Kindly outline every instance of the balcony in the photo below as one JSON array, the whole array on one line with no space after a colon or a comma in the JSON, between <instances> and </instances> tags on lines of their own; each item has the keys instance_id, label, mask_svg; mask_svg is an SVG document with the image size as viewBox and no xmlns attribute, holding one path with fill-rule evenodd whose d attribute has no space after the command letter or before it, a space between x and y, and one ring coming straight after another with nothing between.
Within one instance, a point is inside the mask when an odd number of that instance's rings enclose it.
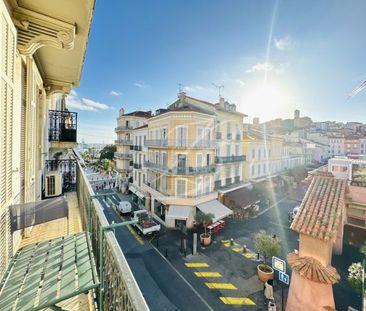
<instances>
[{"instance_id":1,"label":"balcony","mask_svg":"<svg viewBox=\"0 0 366 311\"><path fill-rule=\"evenodd\" d=\"M222 138L222 132L216 132L216 138L217 140L221 140Z\"/></svg>"},{"instance_id":2,"label":"balcony","mask_svg":"<svg viewBox=\"0 0 366 311\"><path fill-rule=\"evenodd\" d=\"M115 140L115 144L124 145L131 145L129 146L133 145L133 144L132 140L124 139L120 139L122 140Z\"/></svg>"},{"instance_id":3,"label":"balcony","mask_svg":"<svg viewBox=\"0 0 366 311\"><path fill-rule=\"evenodd\" d=\"M138 163L134 163L133 166L134 169L141 169L142 165Z\"/></svg>"},{"instance_id":4,"label":"balcony","mask_svg":"<svg viewBox=\"0 0 366 311\"><path fill-rule=\"evenodd\" d=\"M49 110L49 127L48 138L49 142L54 143L52 142L59 143L72 143L72 147L77 141L77 112L62 111L54 110ZM50 146L53 147L58 147L56 146Z\"/></svg>"},{"instance_id":5,"label":"balcony","mask_svg":"<svg viewBox=\"0 0 366 311\"><path fill-rule=\"evenodd\" d=\"M215 142L211 140L175 140L161 139L158 139L154 140L147 140L146 142L146 146L151 147L159 147L178 148L215 148Z\"/></svg>"},{"instance_id":6,"label":"balcony","mask_svg":"<svg viewBox=\"0 0 366 311\"><path fill-rule=\"evenodd\" d=\"M76 187L76 159L62 159L58 160L45 160L45 171L46 175L51 175L56 172L62 176L61 180L62 184L62 192L66 192L75 191Z\"/></svg>"},{"instance_id":7,"label":"balcony","mask_svg":"<svg viewBox=\"0 0 366 311\"><path fill-rule=\"evenodd\" d=\"M240 155L238 156L216 156L215 159L215 163L220 164L230 163L235 162L241 162L246 160L246 159L245 155Z\"/></svg>"},{"instance_id":8,"label":"balcony","mask_svg":"<svg viewBox=\"0 0 366 311\"><path fill-rule=\"evenodd\" d=\"M195 206L204 202L212 200L217 199L217 192L215 191L207 192L199 194L192 194L178 195L167 193L167 191L158 190L153 183L146 182L148 183L143 183L141 188L145 191L149 193L156 199L164 204L175 204L190 205Z\"/></svg>"},{"instance_id":9,"label":"balcony","mask_svg":"<svg viewBox=\"0 0 366 311\"><path fill-rule=\"evenodd\" d=\"M114 157L119 159L126 160L131 160L132 158L132 154L121 153L115 152L114 155Z\"/></svg>"},{"instance_id":10,"label":"balcony","mask_svg":"<svg viewBox=\"0 0 366 311\"><path fill-rule=\"evenodd\" d=\"M142 146L140 145L134 145L133 148L133 150L137 151L141 151L142 150Z\"/></svg>"},{"instance_id":11,"label":"balcony","mask_svg":"<svg viewBox=\"0 0 366 311\"><path fill-rule=\"evenodd\" d=\"M216 167L215 165L211 165L200 167L182 167L184 168L177 167L167 168L169 167L149 162L144 162L144 167L159 171L166 174L173 175L193 175L208 174L215 173L216 171Z\"/></svg>"},{"instance_id":12,"label":"balcony","mask_svg":"<svg viewBox=\"0 0 366 311\"><path fill-rule=\"evenodd\" d=\"M115 132L131 131L133 128L132 126L119 126L115 128Z\"/></svg>"}]
</instances>

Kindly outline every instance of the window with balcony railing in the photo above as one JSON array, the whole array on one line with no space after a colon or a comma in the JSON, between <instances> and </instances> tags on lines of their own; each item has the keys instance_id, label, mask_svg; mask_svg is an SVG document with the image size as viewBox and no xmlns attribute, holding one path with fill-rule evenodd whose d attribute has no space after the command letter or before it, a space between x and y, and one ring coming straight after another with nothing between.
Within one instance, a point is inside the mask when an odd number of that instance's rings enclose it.
<instances>
[{"instance_id":1,"label":"window with balcony railing","mask_svg":"<svg viewBox=\"0 0 366 311\"><path fill-rule=\"evenodd\" d=\"M215 163L225 163L238 162L245 161L246 158L245 155L240 155L238 156L216 156L215 159Z\"/></svg>"},{"instance_id":2,"label":"window with balcony railing","mask_svg":"<svg viewBox=\"0 0 366 311\"><path fill-rule=\"evenodd\" d=\"M191 140L183 139L175 140L159 139L155 139L153 140L146 140L146 146L151 147L175 147L196 148L215 148L215 142L212 140Z\"/></svg>"},{"instance_id":3,"label":"window with balcony railing","mask_svg":"<svg viewBox=\"0 0 366 311\"><path fill-rule=\"evenodd\" d=\"M49 141L72 142L77 142L77 112L62 111L54 110L49 110Z\"/></svg>"}]
</instances>

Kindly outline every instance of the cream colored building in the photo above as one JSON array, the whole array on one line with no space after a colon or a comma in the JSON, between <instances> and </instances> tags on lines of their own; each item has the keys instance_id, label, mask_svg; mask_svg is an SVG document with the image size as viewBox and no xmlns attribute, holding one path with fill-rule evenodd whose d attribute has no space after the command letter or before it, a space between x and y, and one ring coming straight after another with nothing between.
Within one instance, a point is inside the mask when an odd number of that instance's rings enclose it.
<instances>
[{"instance_id":1,"label":"cream colored building","mask_svg":"<svg viewBox=\"0 0 366 311\"><path fill-rule=\"evenodd\" d=\"M206 213L210 212L215 215L214 222L233 213L217 200L218 195L217 188L224 186L228 187L242 182L242 164L244 157L241 152L241 142L242 122L244 115L235 111L236 107L227 103L222 99L217 105L189 97L184 93L180 93L178 99L166 109L158 109L154 116L148 119L147 160L144 165L147 170L147 180L141 185L146 197L146 207L168 227L192 227L197 208ZM231 148L226 148L227 152L217 153L217 149L227 145ZM221 138L217 134L217 129L221 129Z\"/></svg>"},{"instance_id":2,"label":"cream colored building","mask_svg":"<svg viewBox=\"0 0 366 311\"><path fill-rule=\"evenodd\" d=\"M285 143L283 138L279 136L266 134L258 130L253 129L249 133L244 135L243 144L243 152L246 157L246 161L244 164L244 179L247 181L252 180L256 180L276 175L287 169L290 169L305 163L305 157L302 145L289 143Z\"/></svg>"},{"instance_id":3,"label":"cream colored building","mask_svg":"<svg viewBox=\"0 0 366 311\"><path fill-rule=\"evenodd\" d=\"M22 238L28 229L11 233L8 212L10 206L38 201L45 197L59 195L75 184L74 170L71 148L76 146L76 114L67 111L65 105L65 95L70 92L71 87L79 85L94 5L94 0L76 1L16 0L0 0L1 17L0 22L1 93L0 120L0 278L9 263L9 259L16 251Z\"/></svg>"},{"instance_id":4,"label":"cream colored building","mask_svg":"<svg viewBox=\"0 0 366 311\"><path fill-rule=\"evenodd\" d=\"M123 176L130 177L133 167L132 151L134 146L134 138L133 131L134 129L147 124L147 119L151 116L151 112L137 111L125 114L124 108L121 108L117 120L117 127L114 129L117 135L117 139L115 142L117 146L117 150L115 154L116 162L116 168L119 173Z\"/></svg>"}]
</instances>

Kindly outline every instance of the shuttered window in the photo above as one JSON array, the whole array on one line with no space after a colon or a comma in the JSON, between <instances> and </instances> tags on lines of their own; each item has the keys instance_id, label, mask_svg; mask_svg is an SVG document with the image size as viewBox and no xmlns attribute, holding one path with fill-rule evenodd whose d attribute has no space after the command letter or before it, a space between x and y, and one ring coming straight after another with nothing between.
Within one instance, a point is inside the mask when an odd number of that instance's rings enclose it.
<instances>
[{"instance_id":1,"label":"shuttered window","mask_svg":"<svg viewBox=\"0 0 366 311\"><path fill-rule=\"evenodd\" d=\"M9 262L12 252L12 239L10 231L10 225L9 214L7 209L11 202L13 196L12 189L13 186L12 181L13 167L12 163L13 157L13 140L14 136L13 131L14 89L14 71L15 55L16 31L3 1L0 4L0 94L0 278L1 278Z\"/></svg>"}]
</instances>

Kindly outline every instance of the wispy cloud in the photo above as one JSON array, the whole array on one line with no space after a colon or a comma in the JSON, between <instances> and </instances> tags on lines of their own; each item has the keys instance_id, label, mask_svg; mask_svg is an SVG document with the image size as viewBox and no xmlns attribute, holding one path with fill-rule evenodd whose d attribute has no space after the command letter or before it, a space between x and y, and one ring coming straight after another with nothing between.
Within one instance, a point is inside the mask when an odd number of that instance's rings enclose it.
<instances>
[{"instance_id":1,"label":"wispy cloud","mask_svg":"<svg viewBox=\"0 0 366 311\"><path fill-rule=\"evenodd\" d=\"M262 63L258 63L252 66L250 69L246 70L247 73L258 72L262 72L269 71L273 70L274 66L269 62L266 62Z\"/></svg>"},{"instance_id":2,"label":"wispy cloud","mask_svg":"<svg viewBox=\"0 0 366 311\"><path fill-rule=\"evenodd\" d=\"M66 100L66 104L68 108L86 111L92 111L96 112L102 110L106 110L112 108L107 105L87 98L79 98L79 97L76 91L72 90Z\"/></svg>"},{"instance_id":3,"label":"wispy cloud","mask_svg":"<svg viewBox=\"0 0 366 311\"><path fill-rule=\"evenodd\" d=\"M133 84L137 87L140 88L146 88L150 86L144 82L146 81L139 80L141 81L137 81Z\"/></svg>"},{"instance_id":4,"label":"wispy cloud","mask_svg":"<svg viewBox=\"0 0 366 311\"><path fill-rule=\"evenodd\" d=\"M192 86L185 86L183 87L183 91L188 92L189 92L193 93L197 91L201 91L205 89L205 88L199 85L196 85Z\"/></svg>"},{"instance_id":5,"label":"wispy cloud","mask_svg":"<svg viewBox=\"0 0 366 311\"><path fill-rule=\"evenodd\" d=\"M279 38L275 38L274 41L275 47L279 50L283 51L286 50L290 50L294 48L295 46L295 42L293 38L289 36L284 36L286 37Z\"/></svg>"},{"instance_id":6,"label":"wispy cloud","mask_svg":"<svg viewBox=\"0 0 366 311\"><path fill-rule=\"evenodd\" d=\"M109 94L110 95L118 97L122 95L122 92L118 92L118 91L111 90Z\"/></svg>"}]
</instances>

